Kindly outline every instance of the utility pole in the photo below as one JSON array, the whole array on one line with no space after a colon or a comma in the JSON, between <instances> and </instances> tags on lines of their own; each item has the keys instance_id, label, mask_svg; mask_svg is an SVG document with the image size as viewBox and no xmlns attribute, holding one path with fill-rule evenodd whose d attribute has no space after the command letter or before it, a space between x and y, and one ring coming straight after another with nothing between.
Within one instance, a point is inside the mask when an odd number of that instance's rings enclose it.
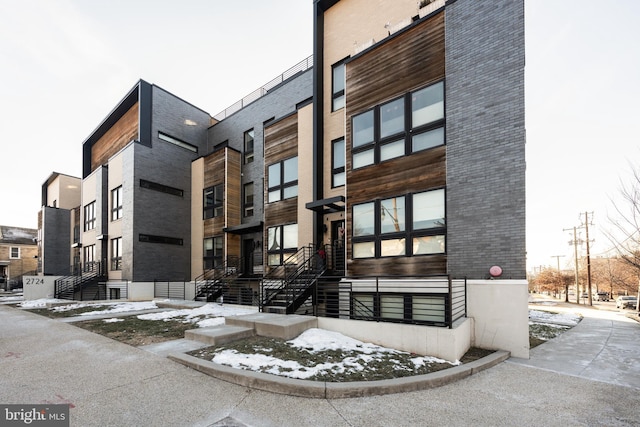
<instances>
[{"instance_id":1,"label":"utility pole","mask_svg":"<svg viewBox=\"0 0 640 427\"><path fill-rule=\"evenodd\" d=\"M585 225L586 239L586 250L587 272L588 295L589 301L589 305L591 306L593 305L592 300L592 289L591 274L590 253L589 230L589 213L585 211L585 222L584 227ZM591 213L591 214L593 218L593 213Z\"/></svg>"},{"instance_id":2,"label":"utility pole","mask_svg":"<svg viewBox=\"0 0 640 427\"><path fill-rule=\"evenodd\" d=\"M562 278L561 277L560 272L560 263L559 259L562 257L564 257L564 255L555 255L550 257L555 258L556 258L557 262L558 279ZM568 298L568 284L566 284L565 287L565 293L566 297L564 298Z\"/></svg>"},{"instance_id":3,"label":"utility pole","mask_svg":"<svg viewBox=\"0 0 640 427\"><path fill-rule=\"evenodd\" d=\"M580 302L579 281L578 258L578 252L577 248L579 242L577 238L577 227L573 226L573 240L568 243L573 244L574 248L575 272L576 299L576 303L579 304ZM565 301L569 303L568 294L568 284L567 289ZM563 229L563 231L568 231L572 229Z\"/></svg>"}]
</instances>

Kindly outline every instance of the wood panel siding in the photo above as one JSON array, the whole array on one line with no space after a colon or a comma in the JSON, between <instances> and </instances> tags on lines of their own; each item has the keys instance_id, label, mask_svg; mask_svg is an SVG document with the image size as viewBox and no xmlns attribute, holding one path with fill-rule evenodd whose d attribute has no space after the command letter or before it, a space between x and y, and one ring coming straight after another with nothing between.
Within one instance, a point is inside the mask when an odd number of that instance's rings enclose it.
<instances>
[{"instance_id":1,"label":"wood panel siding","mask_svg":"<svg viewBox=\"0 0 640 427\"><path fill-rule=\"evenodd\" d=\"M110 158L130 142L138 139L139 133L139 103L137 103L132 107L95 143L91 149L91 172L100 166L106 164Z\"/></svg>"},{"instance_id":2,"label":"wood panel siding","mask_svg":"<svg viewBox=\"0 0 640 427\"><path fill-rule=\"evenodd\" d=\"M357 114L385 101L442 79L445 75L445 52L444 13L440 13L426 21L389 40L378 47L347 63L346 68L346 105L347 117Z\"/></svg>"},{"instance_id":3,"label":"wood panel siding","mask_svg":"<svg viewBox=\"0 0 640 427\"><path fill-rule=\"evenodd\" d=\"M224 185L224 212L222 216L204 220L204 238L226 236L224 251L225 256L234 256L239 257L241 252L241 242L239 236L224 233L225 228L239 225L241 223L242 201L241 167L242 159L241 153L228 147L226 147L211 154L204 159L204 189L220 184ZM193 197L204 197L204 194L194 194Z\"/></svg>"},{"instance_id":4,"label":"wood panel siding","mask_svg":"<svg viewBox=\"0 0 640 427\"><path fill-rule=\"evenodd\" d=\"M225 149L217 151L206 157L204 161L204 189L217 185L225 183L226 173L226 147ZM226 226L225 215L218 217L204 219L204 238L220 236L224 235L223 230ZM204 198L204 194L195 194L191 196ZM201 216L204 218L204 211Z\"/></svg>"},{"instance_id":5,"label":"wood panel siding","mask_svg":"<svg viewBox=\"0 0 640 427\"><path fill-rule=\"evenodd\" d=\"M347 263L348 275L420 275L443 274L447 273L447 262L445 254L404 257L387 257L372 259L352 259L351 230L353 222L351 206L358 203L423 191L446 186L446 145L401 157L374 165L352 170L351 117L389 101L405 95L412 91L445 79L444 13L440 13L346 63L346 85L347 101L345 110L346 124L347 220Z\"/></svg>"},{"instance_id":6,"label":"wood panel siding","mask_svg":"<svg viewBox=\"0 0 640 427\"><path fill-rule=\"evenodd\" d=\"M441 146L432 149L384 162L378 165L373 165L361 168L350 172L348 182L347 202L349 206L379 198L385 198L442 187L446 185L446 146Z\"/></svg>"},{"instance_id":7,"label":"wood panel siding","mask_svg":"<svg viewBox=\"0 0 640 427\"><path fill-rule=\"evenodd\" d=\"M395 257L363 259L359 259L353 260L349 258L347 262L348 276L413 276L436 275L446 274L447 268L446 255L424 255L426 256L402 257Z\"/></svg>"},{"instance_id":8,"label":"wood panel siding","mask_svg":"<svg viewBox=\"0 0 640 427\"><path fill-rule=\"evenodd\" d=\"M298 146L297 142L298 136L297 132L298 128L298 118L297 114L292 114L265 128L264 144L265 156L265 165L267 169L269 165L293 157L297 155Z\"/></svg>"}]
</instances>

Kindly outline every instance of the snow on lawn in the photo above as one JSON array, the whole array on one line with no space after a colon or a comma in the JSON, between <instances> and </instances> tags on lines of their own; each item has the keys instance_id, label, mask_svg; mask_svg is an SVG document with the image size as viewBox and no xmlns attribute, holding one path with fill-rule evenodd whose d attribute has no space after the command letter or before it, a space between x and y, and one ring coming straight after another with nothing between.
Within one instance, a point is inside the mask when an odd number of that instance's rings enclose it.
<instances>
[{"instance_id":1,"label":"snow on lawn","mask_svg":"<svg viewBox=\"0 0 640 427\"><path fill-rule=\"evenodd\" d=\"M235 368L262 372L299 379L306 379L319 374L353 372L363 371L373 361L389 355L408 353L359 341L339 333L320 329L312 328L287 343L301 351L312 353L335 350L341 350L345 352L356 352L355 356L347 357L340 362L328 363L321 363L311 367L302 365L296 361L284 360L256 352L251 354L240 353L235 350L222 350L213 357L212 362ZM460 362L448 362L444 360L432 357L416 357L411 359L413 363L417 368L429 363L449 363L457 366ZM269 352L269 349L263 349L262 352Z\"/></svg>"},{"instance_id":2,"label":"snow on lawn","mask_svg":"<svg viewBox=\"0 0 640 427\"><path fill-rule=\"evenodd\" d=\"M529 323L539 323L552 325L556 325L567 326L571 327L575 326L581 321L581 316L570 313L560 313L544 311L534 310L529 310Z\"/></svg>"},{"instance_id":3,"label":"snow on lawn","mask_svg":"<svg viewBox=\"0 0 640 427\"><path fill-rule=\"evenodd\" d=\"M62 303L66 300L54 299L48 299L44 298L40 299L25 301L19 304L20 308L29 309L46 308L47 304L58 303Z\"/></svg>"},{"instance_id":4,"label":"snow on lawn","mask_svg":"<svg viewBox=\"0 0 640 427\"><path fill-rule=\"evenodd\" d=\"M214 326L224 324L224 317L227 316L249 314L255 313L256 309L244 309L220 305L215 303L209 303L193 309L183 309L138 315L137 318L143 320L162 320L167 321L181 318L184 323L197 323L199 327Z\"/></svg>"}]
</instances>

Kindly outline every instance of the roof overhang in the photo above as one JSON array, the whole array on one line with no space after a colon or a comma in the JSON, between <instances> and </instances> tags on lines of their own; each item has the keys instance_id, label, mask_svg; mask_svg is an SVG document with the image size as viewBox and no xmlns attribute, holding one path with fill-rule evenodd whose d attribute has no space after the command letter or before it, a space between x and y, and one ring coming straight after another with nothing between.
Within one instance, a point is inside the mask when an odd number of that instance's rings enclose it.
<instances>
[{"instance_id":1,"label":"roof overhang","mask_svg":"<svg viewBox=\"0 0 640 427\"><path fill-rule=\"evenodd\" d=\"M257 222L251 223L236 225L238 226L227 227L223 229L223 232L227 233L240 235L253 233L257 232L261 232L263 229L264 223L261 221Z\"/></svg>"},{"instance_id":2,"label":"roof overhang","mask_svg":"<svg viewBox=\"0 0 640 427\"><path fill-rule=\"evenodd\" d=\"M307 203L305 206L306 208L316 212L324 214L328 214L345 211L345 200L344 196L335 196L337 197L328 198Z\"/></svg>"}]
</instances>

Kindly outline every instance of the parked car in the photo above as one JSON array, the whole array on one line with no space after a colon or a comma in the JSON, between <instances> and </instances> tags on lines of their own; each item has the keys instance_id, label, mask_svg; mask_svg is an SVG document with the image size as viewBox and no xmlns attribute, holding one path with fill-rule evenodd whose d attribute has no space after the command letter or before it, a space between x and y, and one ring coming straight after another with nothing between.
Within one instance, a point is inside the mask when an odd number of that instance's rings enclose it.
<instances>
[{"instance_id":1,"label":"parked car","mask_svg":"<svg viewBox=\"0 0 640 427\"><path fill-rule=\"evenodd\" d=\"M635 296L619 296L616 300L616 308L628 308L635 309L636 307L637 301L637 297Z\"/></svg>"},{"instance_id":2,"label":"parked car","mask_svg":"<svg viewBox=\"0 0 640 427\"><path fill-rule=\"evenodd\" d=\"M593 300L598 301L608 301L610 300L609 295L607 292L598 292L593 294Z\"/></svg>"}]
</instances>

